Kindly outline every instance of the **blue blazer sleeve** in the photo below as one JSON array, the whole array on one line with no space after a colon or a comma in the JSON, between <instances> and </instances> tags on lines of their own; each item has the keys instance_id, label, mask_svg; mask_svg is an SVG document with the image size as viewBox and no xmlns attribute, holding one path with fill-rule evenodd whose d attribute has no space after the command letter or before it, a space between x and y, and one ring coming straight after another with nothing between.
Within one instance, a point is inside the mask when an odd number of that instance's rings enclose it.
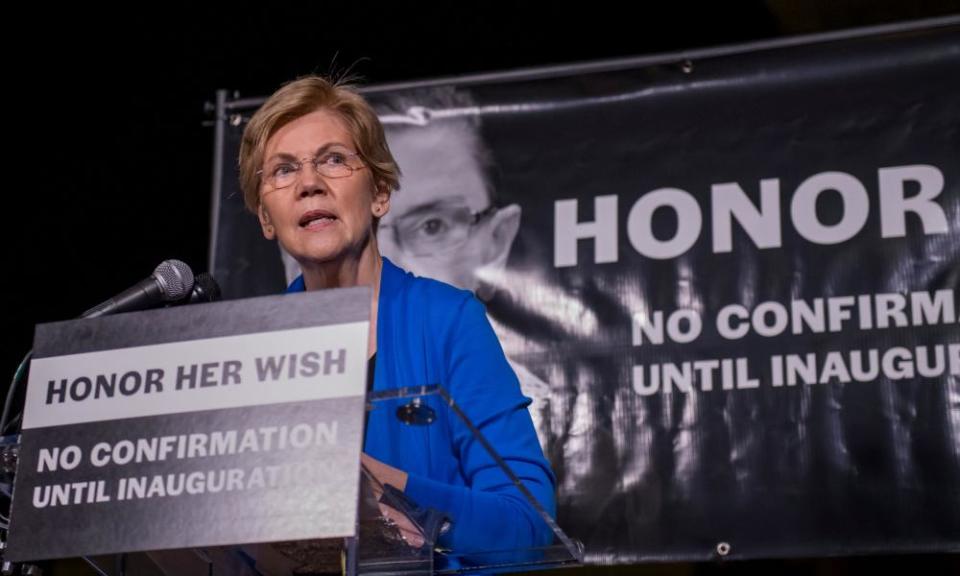
<instances>
[{"instance_id":1,"label":"blue blazer sleeve","mask_svg":"<svg viewBox=\"0 0 960 576\"><path fill-rule=\"evenodd\" d=\"M471 295L462 292L452 310L447 307L427 307L427 314L441 315L427 322L439 331L431 335L431 340L441 347L436 352L442 360L440 380L453 398L545 510L555 517L554 476L542 452L527 407L529 400L522 395L517 377L508 363L481 303ZM454 417L451 426L453 452L458 460L464 485L449 484L414 473L409 473L406 491L418 503L443 511L454 519L454 527L441 540L440 544L460 552L532 547L550 544L554 535L533 507L500 469L481 443L475 440L467 427Z\"/></svg>"}]
</instances>

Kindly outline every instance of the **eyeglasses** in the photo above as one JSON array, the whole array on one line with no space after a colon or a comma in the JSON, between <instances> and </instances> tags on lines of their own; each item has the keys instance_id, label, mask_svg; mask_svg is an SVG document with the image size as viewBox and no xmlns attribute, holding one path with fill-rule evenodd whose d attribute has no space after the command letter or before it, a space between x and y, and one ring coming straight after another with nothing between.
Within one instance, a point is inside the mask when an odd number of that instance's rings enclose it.
<instances>
[{"instance_id":1,"label":"eyeglasses","mask_svg":"<svg viewBox=\"0 0 960 576\"><path fill-rule=\"evenodd\" d=\"M497 207L492 205L479 212L473 212L466 206L437 205L417 210L397 218L393 222L380 224L381 230L392 232L396 243L403 252L416 256L440 255L448 253L464 244L469 237L474 227L485 219L496 213Z\"/></svg>"},{"instance_id":2,"label":"eyeglasses","mask_svg":"<svg viewBox=\"0 0 960 576\"><path fill-rule=\"evenodd\" d=\"M348 152L344 150L332 149L312 158L305 158L297 160L287 160L279 161L261 170L256 172L271 189L281 189L289 187L299 181L304 163L312 164L315 174L329 178L344 178L350 176L355 171L362 169L364 165L354 166L348 162L354 158L361 158L359 153Z\"/></svg>"}]
</instances>

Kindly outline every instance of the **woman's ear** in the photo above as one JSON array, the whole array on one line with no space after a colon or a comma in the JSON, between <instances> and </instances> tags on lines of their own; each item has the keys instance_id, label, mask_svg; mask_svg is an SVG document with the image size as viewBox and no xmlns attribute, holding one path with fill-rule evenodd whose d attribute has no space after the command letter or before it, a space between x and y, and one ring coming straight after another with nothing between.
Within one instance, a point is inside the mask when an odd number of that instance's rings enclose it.
<instances>
[{"instance_id":1,"label":"woman's ear","mask_svg":"<svg viewBox=\"0 0 960 576\"><path fill-rule=\"evenodd\" d=\"M374 189L373 192L373 200L371 210L374 217L381 218L389 211L390 205L390 190L388 185L381 180Z\"/></svg>"},{"instance_id":2,"label":"woman's ear","mask_svg":"<svg viewBox=\"0 0 960 576\"><path fill-rule=\"evenodd\" d=\"M276 232L268 213L261 202L257 210L258 218L260 222L263 235L267 240L274 240L276 237Z\"/></svg>"}]
</instances>

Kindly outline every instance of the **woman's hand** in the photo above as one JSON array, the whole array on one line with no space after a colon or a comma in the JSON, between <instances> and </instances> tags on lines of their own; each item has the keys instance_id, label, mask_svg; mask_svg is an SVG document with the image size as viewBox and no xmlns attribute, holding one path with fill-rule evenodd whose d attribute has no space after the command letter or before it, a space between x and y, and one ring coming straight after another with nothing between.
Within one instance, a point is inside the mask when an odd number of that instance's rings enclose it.
<instances>
[{"instance_id":1,"label":"woman's hand","mask_svg":"<svg viewBox=\"0 0 960 576\"><path fill-rule=\"evenodd\" d=\"M382 486L388 484L401 491L405 490L407 479L407 473L377 460L362 452L361 459L362 464L378 482L373 484L374 495L379 500L382 494ZM412 547L418 548L423 545L424 539L420 531L413 522L397 510L381 502L379 503L380 513L390 522L397 527L402 538Z\"/></svg>"},{"instance_id":2,"label":"woman's hand","mask_svg":"<svg viewBox=\"0 0 960 576\"><path fill-rule=\"evenodd\" d=\"M361 454L361 462L381 485L389 484L401 491L405 491L407 480L407 473L377 460L365 453ZM379 489L376 496L380 496Z\"/></svg>"}]
</instances>

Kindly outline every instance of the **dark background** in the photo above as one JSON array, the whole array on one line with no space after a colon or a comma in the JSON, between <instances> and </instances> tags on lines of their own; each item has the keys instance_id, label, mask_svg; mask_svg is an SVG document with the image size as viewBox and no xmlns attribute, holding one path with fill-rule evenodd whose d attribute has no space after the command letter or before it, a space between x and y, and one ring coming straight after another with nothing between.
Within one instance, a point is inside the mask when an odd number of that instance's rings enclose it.
<instances>
[{"instance_id":1,"label":"dark background","mask_svg":"<svg viewBox=\"0 0 960 576\"><path fill-rule=\"evenodd\" d=\"M896 22L960 13L960 0L899 1L846 0L703 2L677 0L659 3L528 3L334 3L198 6L160 5L99 7L40 4L8 8L2 24L6 74L6 196L12 228L5 231L3 289L7 306L2 364L8 382L19 359L30 348L35 323L70 318L141 279L165 258L180 258L201 272L207 263L213 131L206 106L218 88L229 88L244 96L264 96L297 75L352 70L368 85L652 54ZM921 560L927 574L947 569L946 559L926 556L770 564L761 562L729 565L726 570L751 569L792 573L904 569ZM661 566L672 574L685 568Z\"/></svg>"}]
</instances>

